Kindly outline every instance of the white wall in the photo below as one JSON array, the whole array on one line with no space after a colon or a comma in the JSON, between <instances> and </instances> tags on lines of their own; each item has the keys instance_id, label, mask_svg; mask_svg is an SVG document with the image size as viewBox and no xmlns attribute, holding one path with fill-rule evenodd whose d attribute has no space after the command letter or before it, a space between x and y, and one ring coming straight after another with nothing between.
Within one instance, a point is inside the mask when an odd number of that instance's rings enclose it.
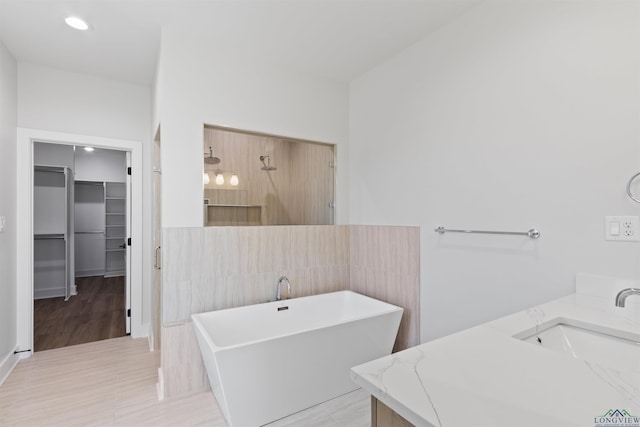
<instances>
[{"instance_id":1,"label":"white wall","mask_svg":"<svg viewBox=\"0 0 640 427\"><path fill-rule=\"evenodd\" d=\"M169 27L163 29L159 77L154 110L159 112L162 125L162 166L163 180L162 209L163 227L202 226L203 124L210 124L337 144L338 168L338 181L337 212L338 222L348 222L348 184L346 179L348 124L348 86L271 64L259 63L232 53L233 49L218 45L213 41L193 35L188 29Z\"/></svg>"},{"instance_id":2,"label":"white wall","mask_svg":"<svg viewBox=\"0 0 640 427\"><path fill-rule=\"evenodd\" d=\"M118 82L75 73L71 73L33 64L18 63L18 127L45 130L94 137L138 141L142 142L143 148L142 174L144 178L143 187L143 279L142 289L143 297L143 324L150 321L151 245L152 234L151 225L151 154L152 150L151 137L151 92L149 87Z\"/></svg>"},{"instance_id":3,"label":"white wall","mask_svg":"<svg viewBox=\"0 0 640 427\"><path fill-rule=\"evenodd\" d=\"M15 146L17 117L17 68L15 59L0 41L0 191L0 216L6 217L6 230L0 234L0 383L8 372L11 357L17 345L16 284L16 187L15 183L16 169L16 150Z\"/></svg>"},{"instance_id":4,"label":"white wall","mask_svg":"<svg viewBox=\"0 0 640 427\"><path fill-rule=\"evenodd\" d=\"M31 128L105 137L145 141L149 141L150 105L150 89L147 87L113 81L81 74L66 72L47 67L25 63L18 63L18 121L19 127Z\"/></svg>"},{"instance_id":5,"label":"white wall","mask_svg":"<svg viewBox=\"0 0 640 427\"><path fill-rule=\"evenodd\" d=\"M351 83L350 94L350 141L351 219L353 223L421 225L421 326L423 342L574 291L575 272L586 272L639 279L639 243L604 242L604 215L640 215L640 208L625 196L625 181L639 169L640 2L486 2ZM543 234L537 242L524 237L437 234L432 229L441 225L445 227L524 231L536 226Z\"/></svg>"}]
</instances>

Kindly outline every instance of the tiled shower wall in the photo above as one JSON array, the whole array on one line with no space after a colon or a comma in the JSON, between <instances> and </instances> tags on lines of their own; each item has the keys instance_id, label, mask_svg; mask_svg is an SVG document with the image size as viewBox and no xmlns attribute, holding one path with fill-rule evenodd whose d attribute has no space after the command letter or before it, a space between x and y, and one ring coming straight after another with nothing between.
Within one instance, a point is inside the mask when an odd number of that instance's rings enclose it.
<instances>
[{"instance_id":1,"label":"tiled shower wall","mask_svg":"<svg viewBox=\"0 0 640 427\"><path fill-rule=\"evenodd\" d=\"M418 318L419 260L419 227L337 226L271 226L267 227L229 227L175 228L163 230L162 355L160 385L166 398L208 388L208 384L190 319L190 314L263 302L274 299L277 280L282 275L287 275L292 285L292 297L297 297L349 289L401 306L405 309L394 351L419 344Z\"/></svg>"}]
</instances>

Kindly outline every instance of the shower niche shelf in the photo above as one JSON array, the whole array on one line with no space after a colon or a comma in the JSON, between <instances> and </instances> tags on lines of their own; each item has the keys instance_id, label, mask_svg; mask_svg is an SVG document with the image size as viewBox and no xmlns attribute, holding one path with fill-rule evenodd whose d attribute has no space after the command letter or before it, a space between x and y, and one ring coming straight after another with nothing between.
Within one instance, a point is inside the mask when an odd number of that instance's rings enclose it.
<instances>
[{"instance_id":1,"label":"shower niche shelf","mask_svg":"<svg viewBox=\"0 0 640 427\"><path fill-rule=\"evenodd\" d=\"M220 207L241 208L262 208L262 206L260 205L254 205L234 204L210 204L206 206L210 207L214 207L212 208Z\"/></svg>"},{"instance_id":2,"label":"shower niche shelf","mask_svg":"<svg viewBox=\"0 0 640 427\"><path fill-rule=\"evenodd\" d=\"M229 204L208 204L205 209L206 223L209 226L234 226L261 225L262 211L263 206L259 205Z\"/></svg>"}]
</instances>

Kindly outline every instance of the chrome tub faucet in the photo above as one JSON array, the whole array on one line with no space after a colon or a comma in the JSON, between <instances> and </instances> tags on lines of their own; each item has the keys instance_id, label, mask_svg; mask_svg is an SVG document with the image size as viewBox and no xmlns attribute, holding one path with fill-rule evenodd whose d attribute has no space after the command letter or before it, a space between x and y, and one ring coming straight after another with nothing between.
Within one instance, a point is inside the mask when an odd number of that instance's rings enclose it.
<instances>
[{"instance_id":1,"label":"chrome tub faucet","mask_svg":"<svg viewBox=\"0 0 640 427\"><path fill-rule=\"evenodd\" d=\"M287 285L288 296L290 296L291 292L291 285L288 278L285 276L281 276L278 280L276 287L276 300L278 301L282 299L281 292L281 284L284 283Z\"/></svg>"},{"instance_id":2,"label":"chrome tub faucet","mask_svg":"<svg viewBox=\"0 0 640 427\"><path fill-rule=\"evenodd\" d=\"M615 305L618 307L625 307L625 301L628 296L635 295L640 295L640 288L628 288L620 291L617 295L615 301Z\"/></svg>"}]
</instances>

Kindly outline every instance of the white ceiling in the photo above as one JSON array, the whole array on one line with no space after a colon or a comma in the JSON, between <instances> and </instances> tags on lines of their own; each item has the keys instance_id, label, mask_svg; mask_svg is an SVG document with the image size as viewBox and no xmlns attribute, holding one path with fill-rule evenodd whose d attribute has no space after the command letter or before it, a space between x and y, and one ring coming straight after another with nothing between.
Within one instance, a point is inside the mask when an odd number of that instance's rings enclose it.
<instances>
[{"instance_id":1,"label":"white ceiling","mask_svg":"<svg viewBox=\"0 0 640 427\"><path fill-rule=\"evenodd\" d=\"M0 0L0 39L19 61L41 64L64 70L145 85L151 84L157 60L162 25L179 25L201 37L224 42L231 50L286 64L300 70L340 81L347 82L424 37L475 5L478 0L135 0ZM76 15L88 21L91 27L89 32L79 32L66 26L63 19L69 15Z\"/></svg>"}]
</instances>

